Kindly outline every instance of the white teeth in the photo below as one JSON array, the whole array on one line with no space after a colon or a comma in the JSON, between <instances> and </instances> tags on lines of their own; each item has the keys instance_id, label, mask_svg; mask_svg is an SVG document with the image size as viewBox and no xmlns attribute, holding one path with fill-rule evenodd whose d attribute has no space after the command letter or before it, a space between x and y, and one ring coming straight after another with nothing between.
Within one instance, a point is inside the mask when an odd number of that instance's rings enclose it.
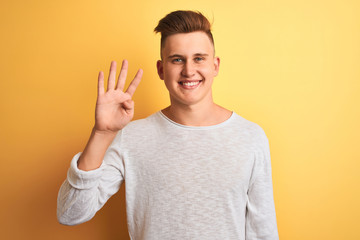
<instances>
[{"instance_id":1,"label":"white teeth","mask_svg":"<svg viewBox=\"0 0 360 240\"><path fill-rule=\"evenodd\" d=\"M183 85L186 86L194 86L198 84L200 82L197 81L195 82L183 82Z\"/></svg>"}]
</instances>

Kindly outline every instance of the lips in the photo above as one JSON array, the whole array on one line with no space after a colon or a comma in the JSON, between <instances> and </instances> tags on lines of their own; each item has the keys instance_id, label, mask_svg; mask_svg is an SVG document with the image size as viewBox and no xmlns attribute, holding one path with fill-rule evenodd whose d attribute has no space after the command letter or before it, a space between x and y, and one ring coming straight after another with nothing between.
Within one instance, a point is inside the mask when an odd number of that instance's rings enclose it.
<instances>
[{"instance_id":1,"label":"lips","mask_svg":"<svg viewBox=\"0 0 360 240\"><path fill-rule=\"evenodd\" d=\"M192 81L188 80L183 80L185 81L180 81L179 83L183 88L190 89L196 88L202 81L203 80L196 80Z\"/></svg>"}]
</instances>

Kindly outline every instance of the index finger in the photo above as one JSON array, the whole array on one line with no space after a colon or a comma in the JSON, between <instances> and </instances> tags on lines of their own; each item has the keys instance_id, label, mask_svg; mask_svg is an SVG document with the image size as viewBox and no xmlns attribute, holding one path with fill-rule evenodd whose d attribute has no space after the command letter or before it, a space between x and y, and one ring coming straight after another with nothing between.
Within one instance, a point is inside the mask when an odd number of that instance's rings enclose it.
<instances>
[{"instance_id":1,"label":"index finger","mask_svg":"<svg viewBox=\"0 0 360 240\"><path fill-rule=\"evenodd\" d=\"M130 94L131 97L134 93L137 87L141 80L143 74L143 70L141 69L140 68L132 81L128 87L126 91L126 93Z\"/></svg>"}]
</instances>

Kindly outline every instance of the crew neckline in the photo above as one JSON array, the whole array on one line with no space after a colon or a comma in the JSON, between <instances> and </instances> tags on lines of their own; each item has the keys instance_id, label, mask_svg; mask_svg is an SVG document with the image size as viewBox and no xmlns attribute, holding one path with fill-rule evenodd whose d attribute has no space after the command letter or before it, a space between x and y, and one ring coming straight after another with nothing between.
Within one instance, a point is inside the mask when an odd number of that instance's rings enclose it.
<instances>
[{"instance_id":1,"label":"crew neckline","mask_svg":"<svg viewBox=\"0 0 360 240\"><path fill-rule=\"evenodd\" d=\"M171 124L181 128L199 130L213 129L216 128L221 127L228 124L230 122L234 119L236 114L235 113L233 110L232 113L229 118L222 122L214 125L206 126L190 126L181 124L174 121L169 118L160 110L159 112L158 110L158 115L165 120Z\"/></svg>"}]
</instances>

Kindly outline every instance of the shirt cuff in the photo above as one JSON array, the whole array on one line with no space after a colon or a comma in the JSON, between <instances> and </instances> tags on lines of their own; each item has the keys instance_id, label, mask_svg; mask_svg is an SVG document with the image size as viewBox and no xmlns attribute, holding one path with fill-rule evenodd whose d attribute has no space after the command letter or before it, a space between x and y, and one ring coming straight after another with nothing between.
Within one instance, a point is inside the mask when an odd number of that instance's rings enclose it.
<instances>
[{"instance_id":1,"label":"shirt cuff","mask_svg":"<svg viewBox=\"0 0 360 240\"><path fill-rule=\"evenodd\" d=\"M71 162L70 167L67 174L67 179L71 186L78 189L90 189L97 186L99 180L102 174L103 168L103 162L99 168L93 170L87 171L80 170L77 165L79 158L82 153L78 152L73 158Z\"/></svg>"}]
</instances>

